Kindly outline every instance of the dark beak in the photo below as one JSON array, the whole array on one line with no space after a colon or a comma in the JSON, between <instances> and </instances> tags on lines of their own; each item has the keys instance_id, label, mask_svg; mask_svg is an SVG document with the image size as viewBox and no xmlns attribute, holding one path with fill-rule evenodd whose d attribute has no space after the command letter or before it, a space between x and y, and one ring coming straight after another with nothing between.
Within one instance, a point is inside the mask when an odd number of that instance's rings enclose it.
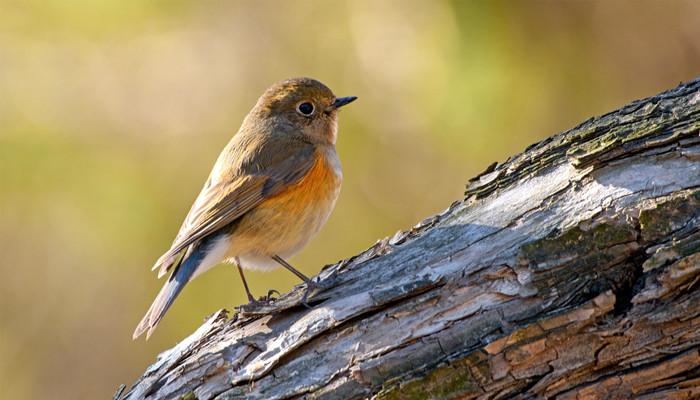
<instances>
[{"instance_id":1,"label":"dark beak","mask_svg":"<svg viewBox=\"0 0 700 400\"><path fill-rule=\"evenodd\" d=\"M333 104L329 107L327 111L331 111L337 109L350 103L357 99L357 97L353 96L349 96L351 97L347 97L337 98Z\"/></svg>"}]
</instances>

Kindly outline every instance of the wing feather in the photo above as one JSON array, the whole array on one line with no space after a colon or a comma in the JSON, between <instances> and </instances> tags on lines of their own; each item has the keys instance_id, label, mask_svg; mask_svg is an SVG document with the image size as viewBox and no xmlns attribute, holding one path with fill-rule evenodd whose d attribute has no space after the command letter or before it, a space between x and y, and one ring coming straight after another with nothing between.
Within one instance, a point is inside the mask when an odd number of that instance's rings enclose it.
<instances>
[{"instance_id":1,"label":"wing feather","mask_svg":"<svg viewBox=\"0 0 700 400\"><path fill-rule=\"evenodd\" d=\"M263 201L280 193L286 188L301 181L312 168L318 157L312 144L297 141L285 146L282 152L277 151L273 154L267 154L274 150L278 150L278 146L269 146L228 174L230 178L214 183L211 176L192 207L170 249L158 259L153 269L160 267L159 277L164 276L187 247L233 222L258 205ZM260 168L260 164L268 166L264 169Z\"/></svg>"}]
</instances>

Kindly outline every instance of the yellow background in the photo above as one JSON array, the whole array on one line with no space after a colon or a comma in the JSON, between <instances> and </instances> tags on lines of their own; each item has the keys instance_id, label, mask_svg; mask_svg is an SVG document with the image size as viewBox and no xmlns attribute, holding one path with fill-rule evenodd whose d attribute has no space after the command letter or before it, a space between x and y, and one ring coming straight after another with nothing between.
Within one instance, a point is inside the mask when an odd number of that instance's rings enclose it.
<instances>
[{"instance_id":1,"label":"yellow background","mask_svg":"<svg viewBox=\"0 0 700 400\"><path fill-rule=\"evenodd\" d=\"M0 104L0 398L83 399L110 398L120 383L132 384L157 355L191 333L208 314L245 303L245 295L234 267L218 267L187 286L149 341L131 341L132 332L162 285L149 267L167 249L220 152L264 90L279 79L305 75L325 82L338 95L360 97L341 112L338 148L345 176L339 201L325 228L291 263L312 276L323 266L358 253L380 239L438 212L461 197L466 181L494 161L502 161L533 143L630 102L669 89L700 74L700 2L450 2L228 1L166 2L69 0L65 1L1 1ZM270 274L248 273L253 292L258 296L273 288L283 293L300 282L281 268Z\"/></svg>"}]
</instances>

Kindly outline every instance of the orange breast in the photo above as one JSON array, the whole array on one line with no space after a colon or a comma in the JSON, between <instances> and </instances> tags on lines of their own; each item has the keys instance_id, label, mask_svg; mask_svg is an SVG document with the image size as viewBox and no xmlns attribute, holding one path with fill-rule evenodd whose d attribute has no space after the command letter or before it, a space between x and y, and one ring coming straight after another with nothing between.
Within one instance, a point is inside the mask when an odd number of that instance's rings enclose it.
<instances>
[{"instance_id":1,"label":"orange breast","mask_svg":"<svg viewBox=\"0 0 700 400\"><path fill-rule=\"evenodd\" d=\"M319 154L314 165L301 182L286 189L279 194L265 201L265 206L274 206L277 204L282 207L288 212L297 213L303 213L310 207L323 207L325 202L334 196L340 183L340 179Z\"/></svg>"},{"instance_id":2,"label":"orange breast","mask_svg":"<svg viewBox=\"0 0 700 400\"><path fill-rule=\"evenodd\" d=\"M233 235L228 256L230 257L249 252L271 255L277 254L283 257L288 257L302 249L325 222L335 204L340 189L341 177L317 150L317 158L313 167L300 182L287 188L277 195L266 200L242 218Z\"/></svg>"}]
</instances>

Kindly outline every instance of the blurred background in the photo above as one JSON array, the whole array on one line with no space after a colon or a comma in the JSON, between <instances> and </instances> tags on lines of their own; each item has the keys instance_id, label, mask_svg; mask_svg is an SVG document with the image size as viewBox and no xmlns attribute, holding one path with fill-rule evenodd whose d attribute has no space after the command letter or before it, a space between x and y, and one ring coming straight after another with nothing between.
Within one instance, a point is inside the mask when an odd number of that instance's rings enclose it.
<instances>
[{"instance_id":1,"label":"blurred background","mask_svg":"<svg viewBox=\"0 0 700 400\"><path fill-rule=\"evenodd\" d=\"M461 197L466 182L492 162L504 160L540 140L633 101L673 88L700 75L700 1L528 2L309 1L189 2L86 1L1 1L0 108L0 398L83 399L110 398L121 382L131 385L160 354L190 334L211 313L247 302L234 266L217 267L187 286L149 341L131 341L132 332L163 284L149 268L167 250L217 157L264 90L278 80L298 76L315 77L340 95L360 98L341 112L338 148L344 172L343 188L334 212L313 242L290 262L310 275L438 212ZM300 282L288 272L282 269L269 273L247 273L254 293L260 295L273 288L283 293Z\"/></svg>"}]
</instances>

